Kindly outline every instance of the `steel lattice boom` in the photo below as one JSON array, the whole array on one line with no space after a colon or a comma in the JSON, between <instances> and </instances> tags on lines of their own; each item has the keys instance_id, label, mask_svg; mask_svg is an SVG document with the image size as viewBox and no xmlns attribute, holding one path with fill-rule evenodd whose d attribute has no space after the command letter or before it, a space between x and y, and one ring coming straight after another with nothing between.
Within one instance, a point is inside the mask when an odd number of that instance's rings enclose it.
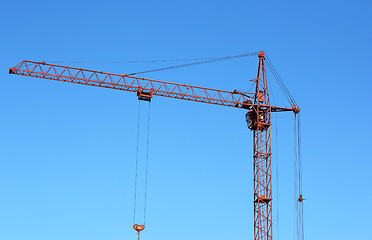
<instances>
[{"instance_id":1,"label":"steel lattice boom","mask_svg":"<svg viewBox=\"0 0 372 240\"><path fill-rule=\"evenodd\" d=\"M169 82L131 76L130 75L109 73L78 68L50 64L43 62L37 62L25 60L8 70L10 74L14 74L27 76L54 80L87 85L109 88L133 92L137 92L137 96L147 97L151 98L155 95L193 101L247 109L251 107L254 99L255 93L244 93L236 91L227 91ZM293 111L293 108L272 107L272 111Z\"/></svg>"},{"instance_id":2,"label":"steel lattice boom","mask_svg":"<svg viewBox=\"0 0 372 240\"><path fill-rule=\"evenodd\" d=\"M269 89L266 72L265 61L266 57L264 52L258 53L259 63L257 78L253 79L256 89L251 93L247 92L229 91L194 86L137 77L126 74L116 74L71 67L48 64L44 62L23 61L14 67L9 69L9 74L14 74L60 81L116 89L132 92L136 92L139 99L142 100L151 101L153 96L160 96L186 100L239 108L248 110L246 117L249 129L253 131L254 136L253 149L254 171L254 240L272 240L272 185L271 114L272 112L293 111L296 115L300 110L293 101L290 108L271 106L269 95Z\"/></svg>"}]
</instances>

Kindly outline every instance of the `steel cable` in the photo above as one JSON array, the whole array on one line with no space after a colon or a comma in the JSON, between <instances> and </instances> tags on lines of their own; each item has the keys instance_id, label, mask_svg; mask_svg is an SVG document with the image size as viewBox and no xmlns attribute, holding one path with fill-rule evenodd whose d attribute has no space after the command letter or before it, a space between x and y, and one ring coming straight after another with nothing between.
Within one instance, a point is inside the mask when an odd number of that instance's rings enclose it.
<instances>
[{"instance_id":1,"label":"steel cable","mask_svg":"<svg viewBox=\"0 0 372 240\"><path fill-rule=\"evenodd\" d=\"M138 107L138 118L137 135L137 140L136 155L136 159L135 176L134 193L134 211L133 220L133 224L135 224L136 210L136 200L137 186L138 172L138 168L139 150L139 142L140 124L140 102L139 100Z\"/></svg>"},{"instance_id":2,"label":"steel cable","mask_svg":"<svg viewBox=\"0 0 372 240\"><path fill-rule=\"evenodd\" d=\"M297 144L296 133L297 129L296 125L297 119L296 120L297 115L295 113L294 120L294 201L294 220L295 218L294 225L294 239L296 240L298 235L297 230L297 199L298 195L297 190Z\"/></svg>"},{"instance_id":3,"label":"steel cable","mask_svg":"<svg viewBox=\"0 0 372 240\"><path fill-rule=\"evenodd\" d=\"M148 173L148 168L149 150L149 139L150 121L150 103L149 101L148 108L148 118L147 135L147 139L146 156L146 165L145 182L145 191L144 208L144 225L146 225L146 218L147 200L147 191Z\"/></svg>"},{"instance_id":4,"label":"steel cable","mask_svg":"<svg viewBox=\"0 0 372 240\"><path fill-rule=\"evenodd\" d=\"M135 180L134 187L134 200L133 221L134 226L136 223L136 216L137 200L138 182L139 174L138 172L140 159L139 154L140 137L141 113L141 102L139 99L138 108L138 115L137 136L136 158ZM148 109L147 130L146 152L145 167L145 176L144 197L144 212L143 225L145 225L146 221L147 196L148 175L149 145L149 141L150 119L150 103L149 101Z\"/></svg>"},{"instance_id":5,"label":"steel cable","mask_svg":"<svg viewBox=\"0 0 372 240\"><path fill-rule=\"evenodd\" d=\"M276 123L275 134L276 154L276 176L277 190L276 194L277 210L277 214L276 218L277 222L277 238L278 240L280 239L279 236L279 163L278 146L278 127L277 114L275 114L275 121Z\"/></svg>"},{"instance_id":6,"label":"steel cable","mask_svg":"<svg viewBox=\"0 0 372 240\"><path fill-rule=\"evenodd\" d=\"M150 60L134 60L114 61L71 61L51 60L46 61L44 62L57 63L109 63L107 64L116 63L157 63L172 62L193 61L210 60L214 60L227 58L231 58L249 56L258 54L258 52L254 52L250 53L232 56L216 57L211 57L195 58L175 59L170 59Z\"/></svg>"},{"instance_id":7,"label":"steel cable","mask_svg":"<svg viewBox=\"0 0 372 240\"><path fill-rule=\"evenodd\" d=\"M271 67L271 71L272 69L273 74L277 80L280 84L283 89L286 93L293 103L295 103L295 101L290 92L284 83L280 76L276 70L274 66L271 62L269 58L267 58L268 62L268 65L272 66Z\"/></svg>"},{"instance_id":8,"label":"steel cable","mask_svg":"<svg viewBox=\"0 0 372 240\"><path fill-rule=\"evenodd\" d=\"M298 169L299 167L298 174L298 178L299 186L298 192L299 190L299 195L301 198L303 193L302 190L302 162L301 143L301 129L300 112L298 115L297 133L297 137L298 137L297 141L298 149L297 147L298 153ZM304 231L303 212L303 200L301 201L299 201L299 213L298 211L299 219L299 227L298 225L299 231L299 240L304 240Z\"/></svg>"},{"instance_id":9,"label":"steel cable","mask_svg":"<svg viewBox=\"0 0 372 240\"><path fill-rule=\"evenodd\" d=\"M153 72L167 70L179 68L186 67L203 64L208 63L216 62L221 61L228 60L236 58L240 58L250 56L259 54L257 53L259 52L254 52L252 53L242 54L238 55L222 57L218 58L214 58L204 61L179 65L161 68L149 70L138 72L127 74L128 75L135 75Z\"/></svg>"},{"instance_id":10,"label":"steel cable","mask_svg":"<svg viewBox=\"0 0 372 240\"><path fill-rule=\"evenodd\" d=\"M302 183L302 164L301 141L301 137L300 118L300 114L296 114L295 113L294 124L294 153L295 157L294 164L295 164L294 168L295 172L294 177L295 184L294 182L295 206L295 240L304 240L304 234L303 211L303 206ZM298 119L297 116L298 115Z\"/></svg>"},{"instance_id":11,"label":"steel cable","mask_svg":"<svg viewBox=\"0 0 372 240\"><path fill-rule=\"evenodd\" d=\"M272 64L268 61L268 65L269 69L272 73L275 79L279 85L285 95L287 99L291 104L292 105L294 101L291 96L288 89L286 87L284 83L281 79L279 75L274 68Z\"/></svg>"},{"instance_id":12,"label":"steel cable","mask_svg":"<svg viewBox=\"0 0 372 240\"><path fill-rule=\"evenodd\" d=\"M57 63L109 63L107 64L114 63L153 63L172 62L190 61L194 61L207 60L221 58L219 57L207 57L203 58L197 58L179 59L168 59L160 60L136 60L118 61L60 61L58 60L46 61L44 62Z\"/></svg>"},{"instance_id":13,"label":"steel cable","mask_svg":"<svg viewBox=\"0 0 372 240\"><path fill-rule=\"evenodd\" d=\"M270 57L267 57L267 61L269 69L272 73L277 82L284 93L288 100L291 104L292 105L297 106L297 104L289 90L286 86L285 84L276 70L274 66L271 62L269 58Z\"/></svg>"},{"instance_id":14,"label":"steel cable","mask_svg":"<svg viewBox=\"0 0 372 240\"><path fill-rule=\"evenodd\" d=\"M279 77L278 77L276 72L274 71L273 67L268 60L267 64L268 63L267 65L269 69L272 73L275 79L282 90L285 96L290 103L291 103L291 100L284 87L282 83L279 79Z\"/></svg>"}]
</instances>

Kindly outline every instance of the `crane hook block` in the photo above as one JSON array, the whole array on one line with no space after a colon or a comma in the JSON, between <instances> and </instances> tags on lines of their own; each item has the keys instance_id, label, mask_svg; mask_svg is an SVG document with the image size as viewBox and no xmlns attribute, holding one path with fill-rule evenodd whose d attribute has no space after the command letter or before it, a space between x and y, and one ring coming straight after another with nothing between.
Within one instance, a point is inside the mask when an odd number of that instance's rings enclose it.
<instances>
[{"instance_id":1,"label":"crane hook block","mask_svg":"<svg viewBox=\"0 0 372 240\"><path fill-rule=\"evenodd\" d=\"M302 201L307 199L304 199L302 195L299 195L298 202L304 202Z\"/></svg>"},{"instance_id":2,"label":"crane hook block","mask_svg":"<svg viewBox=\"0 0 372 240\"><path fill-rule=\"evenodd\" d=\"M133 228L138 232L139 235L141 231L145 229L145 226L143 225L139 225L135 224L134 226L133 224Z\"/></svg>"}]
</instances>

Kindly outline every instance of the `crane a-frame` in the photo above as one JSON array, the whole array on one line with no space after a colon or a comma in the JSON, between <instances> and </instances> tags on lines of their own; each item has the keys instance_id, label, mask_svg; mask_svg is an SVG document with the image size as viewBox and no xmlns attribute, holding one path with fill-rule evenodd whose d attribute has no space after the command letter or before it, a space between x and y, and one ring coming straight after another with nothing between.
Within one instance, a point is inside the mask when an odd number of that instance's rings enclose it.
<instances>
[{"instance_id":1,"label":"crane a-frame","mask_svg":"<svg viewBox=\"0 0 372 240\"><path fill-rule=\"evenodd\" d=\"M247 111L246 118L249 129L254 133L253 144L254 178L254 240L273 240L272 215L272 162L271 133L271 112L293 111L296 115L300 110L292 100L291 108L272 106L270 102L269 91L265 62L266 58L265 54L262 50L258 55L259 59L259 63L257 76L254 80L255 84L255 91L251 92L227 91L162 81L138 77L127 74L116 74L71 67L49 64L44 62L24 61L9 69L9 74L14 74L81 84L135 92L140 100L151 101L153 96L160 96L212 104L240 108Z\"/></svg>"}]
</instances>

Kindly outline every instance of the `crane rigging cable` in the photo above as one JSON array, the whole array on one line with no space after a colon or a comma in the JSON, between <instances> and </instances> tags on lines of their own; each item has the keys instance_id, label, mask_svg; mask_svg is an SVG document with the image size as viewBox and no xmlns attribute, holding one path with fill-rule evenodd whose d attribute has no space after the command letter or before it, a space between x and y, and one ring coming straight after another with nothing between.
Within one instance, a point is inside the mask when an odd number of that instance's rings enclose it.
<instances>
[{"instance_id":1,"label":"crane rigging cable","mask_svg":"<svg viewBox=\"0 0 372 240\"><path fill-rule=\"evenodd\" d=\"M136 60L116 61L61 61L57 60L47 61L44 62L57 63L105 63L109 64L124 63L154 63L173 62L180 62L193 61L208 60L220 58L222 57L205 57L203 58L195 58L177 59L173 59L153 60Z\"/></svg>"},{"instance_id":2,"label":"crane rigging cable","mask_svg":"<svg viewBox=\"0 0 372 240\"><path fill-rule=\"evenodd\" d=\"M266 55L267 61L267 65L269 69L272 73L275 79L285 95L288 100L291 104L293 106L297 106L297 104L292 95L286 86L278 73L268 57Z\"/></svg>"},{"instance_id":3,"label":"crane rigging cable","mask_svg":"<svg viewBox=\"0 0 372 240\"><path fill-rule=\"evenodd\" d=\"M148 168L149 150L149 140L150 122L150 100L148 103L148 118L147 135L146 152L146 165L145 182L145 190L144 207L144 225L146 225L146 218L147 200L147 192L148 174Z\"/></svg>"},{"instance_id":4,"label":"crane rigging cable","mask_svg":"<svg viewBox=\"0 0 372 240\"><path fill-rule=\"evenodd\" d=\"M275 146L276 162L276 205L277 203L276 212L276 220L277 224L276 225L277 234L277 239L279 240L279 164L278 145L278 123L277 116L275 113L275 140L276 148Z\"/></svg>"},{"instance_id":5,"label":"crane rigging cable","mask_svg":"<svg viewBox=\"0 0 372 240\"><path fill-rule=\"evenodd\" d=\"M136 160L135 175L134 192L134 207L133 220L133 224L135 224L136 211L137 193L137 188L138 170L138 163L139 145L139 139L140 121L140 100L138 103L138 112L137 129L137 141L136 156Z\"/></svg>"},{"instance_id":6,"label":"crane rigging cable","mask_svg":"<svg viewBox=\"0 0 372 240\"><path fill-rule=\"evenodd\" d=\"M294 136L293 141L294 147L293 151L294 157L294 192L293 190L294 196L294 200L295 198L294 205L294 220L295 218L294 225L294 229L293 227L294 233L293 231L294 236L294 240L297 240L297 201L298 193L297 188L298 190L297 173L297 150L297 128L296 126L297 122L296 115L294 115L294 122L293 126Z\"/></svg>"},{"instance_id":7,"label":"crane rigging cable","mask_svg":"<svg viewBox=\"0 0 372 240\"><path fill-rule=\"evenodd\" d=\"M145 178L144 195L143 218L143 223L142 225L136 224L136 215L139 213L136 213L137 200L138 184L138 180L139 176L138 172L139 166L139 161L140 157L139 156L140 136L140 132L141 106L141 102L143 102L139 100L138 107L138 116L137 135L136 158L135 176L134 191L133 223L133 227L137 232L138 236L138 240L140 236L140 232L145 229L146 220L146 216L147 194L148 172L149 147L149 141L150 119L150 100L148 104L147 129L146 144L145 167Z\"/></svg>"},{"instance_id":8,"label":"crane rigging cable","mask_svg":"<svg viewBox=\"0 0 372 240\"><path fill-rule=\"evenodd\" d=\"M274 114L275 122L275 147L276 165L275 169L276 191L276 234L278 240L279 240L279 157L278 150L279 152L278 139L278 115L276 114ZM274 96L274 92L272 89L271 82L269 78L268 77L269 84L268 86L271 94L270 96L273 103L276 105L276 101Z\"/></svg>"},{"instance_id":9,"label":"crane rigging cable","mask_svg":"<svg viewBox=\"0 0 372 240\"><path fill-rule=\"evenodd\" d=\"M254 53L249 53L231 56L220 57L218 58L213 58L203 61L196 62L173 66L155 69L138 72L128 74L126 74L130 76L147 73L160 71L174 69L179 68L186 67L203 64L221 61L244 57L257 55L259 53L257 52L252 52Z\"/></svg>"},{"instance_id":10,"label":"crane rigging cable","mask_svg":"<svg viewBox=\"0 0 372 240\"><path fill-rule=\"evenodd\" d=\"M295 199L296 199L294 208L295 220L295 240L304 240L304 233L303 210L303 201L304 201L302 189L302 167L301 144L301 139L300 118L300 114L296 114L295 113L294 122L294 168L295 172L294 177L294 189ZM298 115L298 119L297 116Z\"/></svg>"},{"instance_id":11,"label":"crane rigging cable","mask_svg":"<svg viewBox=\"0 0 372 240\"><path fill-rule=\"evenodd\" d=\"M46 61L44 62L57 63L105 63L109 64L130 63L154 63L175 62L181 62L192 61L211 60L215 60L222 59L222 60L240 57L250 56L258 54L258 52L251 52L253 53L249 53L238 55L229 56L217 57L212 57L194 58L174 59L170 59L150 60L134 60L114 61L71 61L51 60Z\"/></svg>"},{"instance_id":12,"label":"crane rigging cable","mask_svg":"<svg viewBox=\"0 0 372 240\"><path fill-rule=\"evenodd\" d=\"M299 223L298 227L299 229L299 235L298 239L300 240L304 240L304 229L303 210L303 200L306 200L303 198L302 183L302 162L301 143L301 128L300 114L298 114L298 125L297 123L298 130L297 128L298 136L298 159L299 165L298 163L299 169L298 173L299 189L299 196L298 203L299 211L298 209Z\"/></svg>"}]
</instances>

